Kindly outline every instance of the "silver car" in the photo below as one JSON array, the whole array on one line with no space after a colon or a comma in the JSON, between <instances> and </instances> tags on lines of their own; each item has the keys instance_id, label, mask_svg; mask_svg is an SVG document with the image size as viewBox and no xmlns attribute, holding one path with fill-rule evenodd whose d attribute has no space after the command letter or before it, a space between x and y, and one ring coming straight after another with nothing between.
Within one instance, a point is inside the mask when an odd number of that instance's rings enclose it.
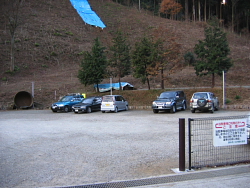
<instances>
[{"instance_id":1,"label":"silver car","mask_svg":"<svg viewBox=\"0 0 250 188\"><path fill-rule=\"evenodd\" d=\"M123 110L128 110L128 102L120 95L106 95L102 97L101 109L102 113L104 113L110 111L117 112Z\"/></svg>"},{"instance_id":2,"label":"silver car","mask_svg":"<svg viewBox=\"0 0 250 188\"><path fill-rule=\"evenodd\" d=\"M197 92L193 94L191 99L190 100L190 109L192 113L195 113L196 110L203 111L210 111L212 113L217 110L219 110L219 102L218 97L216 97L214 93L210 92Z\"/></svg>"}]
</instances>

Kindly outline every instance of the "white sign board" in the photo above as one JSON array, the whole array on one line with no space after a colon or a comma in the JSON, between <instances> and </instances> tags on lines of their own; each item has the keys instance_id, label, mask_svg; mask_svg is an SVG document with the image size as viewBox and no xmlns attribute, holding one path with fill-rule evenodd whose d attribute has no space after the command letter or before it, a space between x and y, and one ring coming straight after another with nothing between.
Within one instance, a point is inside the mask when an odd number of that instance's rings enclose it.
<instances>
[{"instance_id":1,"label":"white sign board","mask_svg":"<svg viewBox=\"0 0 250 188\"><path fill-rule=\"evenodd\" d=\"M232 119L230 120L225 120L213 121L213 144L215 147L218 146L223 146L236 145L247 144L247 126L246 128L247 123L247 119Z\"/></svg>"}]
</instances>

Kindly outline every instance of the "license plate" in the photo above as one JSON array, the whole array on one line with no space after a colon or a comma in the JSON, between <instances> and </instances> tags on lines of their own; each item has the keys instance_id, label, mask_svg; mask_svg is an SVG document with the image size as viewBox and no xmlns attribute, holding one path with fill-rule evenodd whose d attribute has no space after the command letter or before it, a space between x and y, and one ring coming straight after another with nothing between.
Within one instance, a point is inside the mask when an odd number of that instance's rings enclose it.
<instances>
[{"instance_id":1,"label":"license plate","mask_svg":"<svg viewBox=\"0 0 250 188\"><path fill-rule=\"evenodd\" d=\"M157 107L161 109L163 107L161 106Z\"/></svg>"},{"instance_id":2,"label":"license plate","mask_svg":"<svg viewBox=\"0 0 250 188\"><path fill-rule=\"evenodd\" d=\"M78 109L75 109L75 112L78 112Z\"/></svg>"},{"instance_id":3,"label":"license plate","mask_svg":"<svg viewBox=\"0 0 250 188\"><path fill-rule=\"evenodd\" d=\"M110 106L110 104L106 104L106 106Z\"/></svg>"}]
</instances>

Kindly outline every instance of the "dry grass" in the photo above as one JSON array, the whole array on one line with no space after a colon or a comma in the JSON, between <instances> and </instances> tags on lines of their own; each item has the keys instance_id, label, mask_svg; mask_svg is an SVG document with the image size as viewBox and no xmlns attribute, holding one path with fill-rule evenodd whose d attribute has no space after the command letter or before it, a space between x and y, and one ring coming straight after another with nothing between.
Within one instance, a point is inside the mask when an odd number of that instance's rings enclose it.
<instances>
[{"instance_id":1,"label":"dry grass","mask_svg":"<svg viewBox=\"0 0 250 188\"><path fill-rule=\"evenodd\" d=\"M9 57L9 37L7 28L5 23L1 16L0 32L0 57L1 61L0 66L0 96L2 101L11 103L16 93L23 90L27 91L31 91L31 82L35 82L35 100L47 107L51 103L63 95L74 92L87 93L90 95L96 95L92 86L82 86L76 77L82 57L79 53L90 50L93 43L94 38L98 37L107 48L111 43L113 35L118 28L128 34L128 39L132 46L137 41L145 34L151 33L153 29L161 26L174 33L178 43L181 44L181 57L187 52L192 50L198 40L204 38L203 31L205 24L201 22L193 23L180 22L164 19L154 16L149 12L143 10L139 12L135 7L126 7L107 0L88 0L94 9L107 26L104 30L85 24L68 1L57 0L53 1L41 0L43 1L25 1L26 4L22 10L20 17L22 21L17 31L16 54L16 65L20 70L14 74L5 73L8 69ZM227 73L226 82L228 86L240 86L249 85L250 45L250 35L239 35L228 32L228 38L231 51L231 56L234 61L234 67ZM197 77L192 67L187 66L172 74L165 72L165 88L188 87L196 88L198 87L211 86L211 76ZM161 90L137 90L139 91L124 91L124 94L128 99L132 105L151 105L151 101L154 100ZM228 89L227 94L230 99L232 104L239 103L249 102L249 89L238 88L236 89ZM145 89L147 86L131 76L129 76L121 79L132 84L139 89ZM159 88L160 79L157 77L150 79L152 89ZM222 78L216 76L216 87L222 87ZM221 99L222 91L214 89L207 89L214 91ZM194 90L186 90L188 99ZM236 95L242 96L240 100L234 100ZM109 83L109 78L103 80L103 83ZM117 82L118 78L114 78L112 82Z\"/></svg>"}]
</instances>

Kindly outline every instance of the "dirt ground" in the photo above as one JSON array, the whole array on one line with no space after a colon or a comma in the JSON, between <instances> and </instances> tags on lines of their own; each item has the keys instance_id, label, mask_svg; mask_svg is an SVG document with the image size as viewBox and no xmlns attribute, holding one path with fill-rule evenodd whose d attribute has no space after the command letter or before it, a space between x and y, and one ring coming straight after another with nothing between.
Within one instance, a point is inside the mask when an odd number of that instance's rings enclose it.
<instances>
[{"instance_id":1,"label":"dirt ground","mask_svg":"<svg viewBox=\"0 0 250 188\"><path fill-rule=\"evenodd\" d=\"M54 113L50 110L18 110L14 111L0 111L0 156L1 160L0 181L1 186L6 188L37 187L48 187L72 185L79 185L95 183L137 179L155 176L160 176L174 173L172 169L178 168L178 152L179 118L209 117L239 115L248 114L248 111L217 111L213 114L209 113L197 113L193 114L189 111L180 111L174 114L164 113L155 114L151 111L132 110L115 113L106 113L96 112L89 114L59 113Z\"/></svg>"}]
</instances>

